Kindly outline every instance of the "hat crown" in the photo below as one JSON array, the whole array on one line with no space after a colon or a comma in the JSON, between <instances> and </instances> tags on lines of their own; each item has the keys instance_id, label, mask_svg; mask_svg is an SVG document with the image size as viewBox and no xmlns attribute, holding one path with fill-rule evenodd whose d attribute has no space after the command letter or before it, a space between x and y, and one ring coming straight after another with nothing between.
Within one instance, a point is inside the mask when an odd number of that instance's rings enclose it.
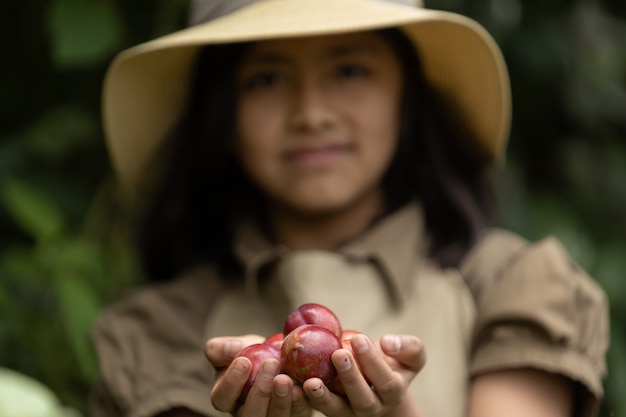
<instances>
[{"instance_id":1,"label":"hat crown","mask_svg":"<svg viewBox=\"0 0 626 417\"><path fill-rule=\"evenodd\" d=\"M226 15L240 8L260 0L192 0L190 8L189 23L191 26L210 21ZM423 7L423 0L375 0L386 2L395 3L419 7Z\"/></svg>"}]
</instances>

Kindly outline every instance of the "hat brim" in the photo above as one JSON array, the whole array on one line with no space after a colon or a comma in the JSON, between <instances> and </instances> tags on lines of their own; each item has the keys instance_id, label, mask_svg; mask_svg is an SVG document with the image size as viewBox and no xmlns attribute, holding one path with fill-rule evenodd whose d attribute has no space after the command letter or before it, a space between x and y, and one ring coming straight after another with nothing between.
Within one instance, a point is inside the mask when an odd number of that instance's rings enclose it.
<instances>
[{"instance_id":1,"label":"hat brim","mask_svg":"<svg viewBox=\"0 0 626 417\"><path fill-rule=\"evenodd\" d=\"M511 112L510 88L507 71L500 51L492 37L475 21L457 14L372 0L265 0L253 3L221 18L182 30L123 51L115 58L106 75L103 94L103 116L105 133L114 168L123 183L134 189L142 187L146 168L156 150L178 120L186 96L192 65L198 51L203 45L361 31L392 27L401 28L416 46L426 79L454 106L470 136L485 155L492 160L502 159L509 132Z\"/></svg>"}]
</instances>

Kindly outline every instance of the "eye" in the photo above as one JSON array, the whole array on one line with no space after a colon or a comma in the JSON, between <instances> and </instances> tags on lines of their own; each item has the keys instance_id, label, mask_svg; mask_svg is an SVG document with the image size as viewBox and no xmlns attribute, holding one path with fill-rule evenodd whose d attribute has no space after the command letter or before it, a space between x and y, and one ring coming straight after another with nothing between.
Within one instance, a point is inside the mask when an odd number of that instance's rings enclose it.
<instances>
[{"instance_id":1,"label":"eye","mask_svg":"<svg viewBox=\"0 0 626 417\"><path fill-rule=\"evenodd\" d=\"M363 77L369 74L369 72L367 68L361 65L353 64L346 64L348 65L343 65L338 68L336 72L338 76L345 78L356 78Z\"/></svg>"},{"instance_id":2,"label":"eye","mask_svg":"<svg viewBox=\"0 0 626 417\"><path fill-rule=\"evenodd\" d=\"M271 87L279 84L284 81L284 76L277 72L269 72L260 72L252 75L248 77L243 81L242 85L244 90L254 90L258 89Z\"/></svg>"}]
</instances>

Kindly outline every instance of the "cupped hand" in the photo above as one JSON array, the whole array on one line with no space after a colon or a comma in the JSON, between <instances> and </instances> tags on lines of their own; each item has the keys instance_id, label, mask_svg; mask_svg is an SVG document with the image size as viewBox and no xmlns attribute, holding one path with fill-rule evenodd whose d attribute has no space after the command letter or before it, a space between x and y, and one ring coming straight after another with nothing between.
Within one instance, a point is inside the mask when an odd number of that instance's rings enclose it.
<instances>
[{"instance_id":1,"label":"cupped hand","mask_svg":"<svg viewBox=\"0 0 626 417\"><path fill-rule=\"evenodd\" d=\"M303 384L304 391L313 407L330 417L363 417L420 416L419 409L414 399L407 394L408 386L425 364L426 356L422 342L416 337L408 335L388 335L381 338L380 345L375 345L366 335L357 335L350 339L356 358L346 349L339 349L333 353L332 359L345 391L347 398L334 394L319 378L311 378Z\"/></svg>"},{"instance_id":2,"label":"cupped hand","mask_svg":"<svg viewBox=\"0 0 626 417\"><path fill-rule=\"evenodd\" d=\"M293 380L288 376L280 373L280 363L275 359L266 359L262 364L255 381L244 402L240 402L240 397L251 370L251 361L245 357L235 357L243 348L249 345L263 342L264 337L256 335L246 335L238 337L217 337L208 340L205 346L205 356L217 370L217 379L211 393L211 400L214 407L219 411L227 412L235 416L266 417L309 417L312 413L312 409L305 396L302 387L294 385Z\"/></svg>"}]
</instances>

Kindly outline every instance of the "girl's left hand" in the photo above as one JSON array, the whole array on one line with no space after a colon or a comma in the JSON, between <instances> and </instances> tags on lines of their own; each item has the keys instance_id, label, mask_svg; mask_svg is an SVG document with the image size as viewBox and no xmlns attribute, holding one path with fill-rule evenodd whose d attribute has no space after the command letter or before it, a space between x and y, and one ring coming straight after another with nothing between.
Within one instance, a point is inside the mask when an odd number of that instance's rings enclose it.
<instances>
[{"instance_id":1,"label":"girl's left hand","mask_svg":"<svg viewBox=\"0 0 626 417\"><path fill-rule=\"evenodd\" d=\"M333 353L332 358L339 377L344 387L348 399L333 393L317 378L311 378L303 384L304 391L313 407L330 417L362 417L421 416L417 404L407 393L409 384L425 364L426 356L422 342L416 336L404 335L387 335L382 338L378 347L366 335L356 335L351 340L356 359L348 349L340 349Z\"/></svg>"}]
</instances>

